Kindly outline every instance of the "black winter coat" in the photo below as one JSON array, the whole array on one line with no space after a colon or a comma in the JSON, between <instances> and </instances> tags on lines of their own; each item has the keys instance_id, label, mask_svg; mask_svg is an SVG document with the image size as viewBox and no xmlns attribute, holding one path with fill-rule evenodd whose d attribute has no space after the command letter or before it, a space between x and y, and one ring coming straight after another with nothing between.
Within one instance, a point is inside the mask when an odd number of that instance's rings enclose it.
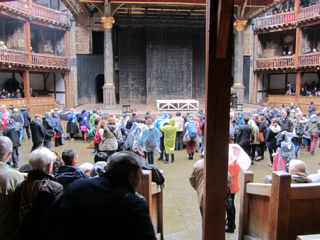
<instances>
[{"instance_id":1,"label":"black winter coat","mask_svg":"<svg viewBox=\"0 0 320 240\"><path fill-rule=\"evenodd\" d=\"M43 142L44 141L45 131L45 130L42 124L39 120L35 119L31 122L30 127L30 128L32 136L32 140L34 145L37 145Z\"/></svg>"},{"instance_id":2,"label":"black winter coat","mask_svg":"<svg viewBox=\"0 0 320 240\"><path fill-rule=\"evenodd\" d=\"M11 125L9 124L5 130L4 129L3 135L6 136L11 139L12 143L13 143L13 147L15 147L19 146L20 142L20 129L15 125Z\"/></svg>"},{"instance_id":3,"label":"black winter coat","mask_svg":"<svg viewBox=\"0 0 320 240\"><path fill-rule=\"evenodd\" d=\"M240 145L249 145L253 142L255 137L254 134L253 128L248 124L244 123L239 127L237 136L237 140L236 142Z\"/></svg>"},{"instance_id":4,"label":"black winter coat","mask_svg":"<svg viewBox=\"0 0 320 240\"><path fill-rule=\"evenodd\" d=\"M98 178L81 179L74 182L49 209L45 223L48 229L47 239L67 240L72 239L82 240L93 239L131 239L156 240L155 235L149 214L149 208L146 202L135 195L135 193L127 179L119 173L113 172L106 172ZM90 229L93 231L79 231L79 229Z\"/></svg>"},{"instance_id":5,"label":"black winter coat","mask_svg":"<svg viewBox=\"0 0 320 240\"><path fill-rule=\"evenodd\" d=\"M24 120L24 127L30 126L31 121L31 117L29 112L24 108L21 108L20 112L23 116Z\"/></svg>"}]
</instances>

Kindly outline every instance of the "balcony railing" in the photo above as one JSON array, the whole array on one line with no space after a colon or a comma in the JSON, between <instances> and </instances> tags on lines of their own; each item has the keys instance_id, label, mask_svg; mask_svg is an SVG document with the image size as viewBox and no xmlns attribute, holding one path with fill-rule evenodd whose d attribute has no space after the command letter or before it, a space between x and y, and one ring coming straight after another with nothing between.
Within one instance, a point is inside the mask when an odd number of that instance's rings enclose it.
<instances>
[{"instance_id":1,"label":"balcony railing","mask_svg":"<svg viewBox=\"0 0 320 240\"><path fill-rule=\"evenodd\" d=\"M320 66L320 53L313 53L315 54L299 55L298 60L299 58L299 66Z\"/></svg>"},{"instance_id":2,"label":"balcony railing","mask_svg":"<svg viewBox=\"0 0 320 240\"><path fill-rule=\"evenodd\" d=\"M67 57L51 56L40 54L32 53L32 65L35 65L40 67L44 67L61 68L66 68L70 67L68 65Z\"/></svg>"},{"instance_id":3,"label":"balcony railing","mask_svg":"<svg viewBox=\"0 0 320 240\"><path fill-rule=\"evenodd\" d=\"M2 7L9 7L10 9L14 9L24 13L26 14L30 14L29 11L29 4L28 2L20 1L12 1L8 2L1 2L0 5Z\"/></svg>"},{"instance_id":4,"label":"balcony railing","mask_svg":"<svg viewBox=\"0 0 320 240\"><path fill-rule=\"evenodd\" d=\"M278 14L262 17L256 19L255 24L255 28L263 28L280 25L281 25L296 21L295 20L295 13L296 12L293 11L289 12Z\"/></svg>"},{"instance_id":5,"label":"balcony railing","mask_svg":"<svg viewBox=\"0 0 320 240\"><path fill-rule=\"evenodd\" d=\"M20 64L24 65L28 64L28 54L29 53L20 51L9 49L6 51L0 51L0 62L2 62L10 64Z\"/></svg>"},{"instance_id":6,"label":"balcony railing","mask_svg":"<svg viewBox=\"0 0 320 240\"><path fill-rule=\"evenodd\" d=\"M288 57L270 58L264 59L260 59L256 60L256 69L272 69L291 68L295 67L295 56L292 56Z\"/></svg>"},{"instance_id":7,"label":"balcony railing","mask_svg":"<svg viewBox=\"0 0 320 240\"><path fill-rule=\"evenodd\" d=\"M45 20L51 22L57 22L63 24L68 24L68 14L63 12L58 11L44 6L39 5L35 3L32 4L32 9L30 13L29 7L29 3L21 0L20 1L2 2L0 4L0 8L4 8L9 10L7 11L19 11L27 15L34 16L32 17L37 18Z\"/></svg>"},{"instance_id":8,"label":"balcony railing","mask_svg":"<svg viewBox=\"0 0 320 240\"><path fill-rule=\"evenodd\" d=\"M310 6L306 8L300 9L298 11L298 21L307 20L315 17L319 17L320 11L320 4L318 4L316 5Z\"/></svg>"},{"instance_id":9,"label":"balcony railing","mask_svg":"<svg viewBox=\"0 0 320 240\"><path fill-rule=\"evenodd\" d=\"M57 22L65 24L68 24L68 17L67 13L65 13L39 5L33 4L32 7L32 15L39 18L46 19Z\"/></svg>"}]
</instances>

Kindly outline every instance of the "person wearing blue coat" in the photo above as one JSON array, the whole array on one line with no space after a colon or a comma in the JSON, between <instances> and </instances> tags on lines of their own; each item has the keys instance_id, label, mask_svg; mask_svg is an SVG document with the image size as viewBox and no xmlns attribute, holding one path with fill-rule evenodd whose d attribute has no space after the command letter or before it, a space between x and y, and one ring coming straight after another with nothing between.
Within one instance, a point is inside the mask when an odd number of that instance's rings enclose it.
<instances>
[{"instance_id":1,"label":"person wearing blue coat","mask_svg":"<svg viewBox=\"0 0 320 240\"><path fill-rule=\"evenodd\" d=\"M58 117L58 113L57 112L53 112L52 115L51 122L53 126L55 133L54 140L55 138L55 147L59 147L61 145L65 145L62 142L62 137L63 129L60 121Z\"/></svg>"},{"instance_id":2,"label":"person wearing blue coat","mask_svg":"<svg viewBox=\"0 0 320 240\"><path fill-rule=\"evenodd\" d=\"M67 124L67 133L71 134L70 135L70 140L72 141L74 140L73 135L79 133L79 130L77 124L77 115L79 115L79 113L78 112L74 112L74 110L75 109L71 108L67 116L68 123Z\"/></svg>"},{"instance_id":3,"label":"person wearing blue coat","mask_svg":"<svg viewBox=\"0 0 320 240\"><path fill-rule=\"evenodd\" d=\"M167 112L165 110L153 123L154 126L158 128L159 131L160 130L160 126L164 123L169 122L169 116ZM159 156L158 161L163 161L164 147L164 135L163 133L160 139L160 158Z\"/></svg>"}]
</instances>

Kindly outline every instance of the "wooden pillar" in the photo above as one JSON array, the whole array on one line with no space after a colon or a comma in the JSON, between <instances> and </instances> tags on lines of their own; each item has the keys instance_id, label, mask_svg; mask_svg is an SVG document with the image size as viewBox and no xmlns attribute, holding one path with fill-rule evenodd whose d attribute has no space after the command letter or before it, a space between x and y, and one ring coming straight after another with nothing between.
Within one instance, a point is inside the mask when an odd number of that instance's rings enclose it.
<instances>
[{"instance_id":1,"label":"wooden pillar","mask_svg":"<svg viewBox=\"0 0 320 240\"><path fill-rule=\"evenodd\" d=\"M228 157L229 141L228 137L229 125L230 97L230 83L232 60L233 26L233 0L224 0L214 1L208 0L206 7L206 103L206 109L205 150L205 165L204 194L203 199L204 203L203 230L203 239L208 240L216 240L225 239L226 192L227 186ZM224 35L224 42L220 41L218 46L217 39ZM221 53L224 49L227 51Z\"/></svg>"},{"instance_id":2,"label":"wooden pillar","mask_svg":"<svg viewBox=\"0 0 320 240\"><path fill-rule=\"evenodd\" d=\"M71 64L70 63L70 59L69 48L69 36L68 31L65 31L64 37L65 41L65 44L66 48L65 46L66 51L65 52L67 59L67 63Z\"/></svg>"},{"instance_id":3,"label":"wooden pillar","mask_svg":"<svg viewBox=\"0 0 320 240\"><path fill-rule=\"evenodd\" d=\"M63 79L64 79L65 95L65 104L67 109L71 108L70 107L69 96L69 73L64 73L66 74L62 74Z\"/></svg>"},{"instance_id":4,"label":"wooden pillar","mask_svg":"<svg viewBox=\"0 0 320 240\"><path fill-rule=\"evenodd\" d=\"M301 90L301 83L302 75L300 70L298 70L296 76L296 93L295 104L298 105L299 105L299 98Z\"/></svg>"},{"instance_id":5,"label":"wooden pillar","mask_svg":"<svg viewBox=\"0 0 320 240\"><path fill-rule=\"evenodd\" d=\"M24 28L26 39L26 50L28 54L28 64L31 64L31 44L30 29L30 22L26 22L24 26Z\"/></svg>"},{"instance_id":6,"label":"wooden pillar","mask_svg":"<svg viewBox=\"0 0 320 240\"><path fill-rule=\"evenodd\" d=\"M24 91L25 97L27 100L27 107L30 108L30 93L29 78L29 70L27 70L23 72L23 77Z\"/></svg>"},{"instance_id":7,"label":"wooden pillar","mask_svg":"<svg viewBox=\"0 0 320 240\"><path fill-rule=\"evenodd\" d=\"M54 87L54 92L55 102L56 100L56 77L55 73L53 73Z\"/></svg>"},{"instance_id":8,"label":"wooden pillar","mask_svg":"<svg viewBox=\"0 0 320 240\"><path fill-rule=\"evenodd\" d=\"M257 103L258 89L258 83L260 75L260 73L256 72L255 71L254 78L255 78L254 81L255 84L254 89L254 103Z\"/></svg>"},{"instance_id":9,"label":"wooden pillar","mask_svg":"<svg viewBox=\"0 0 320 240\"><path fill-rule=\"evenodd\" d=\"M296 52L295 53L296 57L295 61L296 61L295 65L298 66L299 64L300 46L301 48L301 29L299 26L296 30L296 50L295 48Z\"/></svg>"},{"instance_id":10,"label":"wooden pillar","mask_svg":"<svg viewBox=\"0 0 320 240\"><path fill-rule=\"evenodd\" d=\"M269 203L269 239L278 240L288 239L289 218L290 206L290 196L291 190L290 186L291 182L291 175L283 171L279 171L277 172L273 172L272 176L272 180L271 195Z\"/></svg>"}]
</instances>

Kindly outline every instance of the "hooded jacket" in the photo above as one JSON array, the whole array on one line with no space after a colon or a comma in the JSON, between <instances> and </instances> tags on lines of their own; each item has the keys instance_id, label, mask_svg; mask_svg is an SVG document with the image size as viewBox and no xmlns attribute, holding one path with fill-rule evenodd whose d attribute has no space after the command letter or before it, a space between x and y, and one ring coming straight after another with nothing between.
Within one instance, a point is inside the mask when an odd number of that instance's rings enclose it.
<instances>
[{"instance_id":1,"label":"hooded jacket","mask_svg":"<svg viewBox=\"0 0 320 240\"><path fill-rule=\"evenodd\" d=\"M63 186L64 191L68 188L70 184L79 179L85 178L85 179L89 177L83 173L79 168L73 166L67 165L63 165L65 166L60 166L55 172L55 177L59 183Z\"/></svg>"},{"instance_id":2,"label":"hooded jacket","mask_svg":"<svg viewBox=\"0 0 320 240\"><path fill-rule=\"evenodd\" d=\"M167 112L165 111L163 112L162 113L158 118L157 116L157 118L153 123L153 125L159 129L160 131L160 128L161 124L169 121L169 116Z\"/></svg>"},{"instance_id":3,"label":"hooded jacket","mask_svg":"<svg viewBox=\"0 0 320 240\"><path fill-rule=\"evenodd\" d=\"M282 131L292 132L293 130L293 124L292 120L287 117L284 120L283 117L281 117L278 119L278 123L281 128L281 132Z\"/></svg>"},{"instance_id":4,"label":"hooded jacket","mask_svg":"<svg viewBox=\"0 0 320 240\"><path fill-rule=\"evenodd\" d=\"M165 152L168 154L173 154L174 152L175 147L176 133L178 129L179 125L175 122L175 118L171 118L168 123L170 125L165 125L164 127L164 123L161 124L160 129L163 133L164 131L164 142Z\"/></svg>"},{"instance_id":5,"label":"hooded jacket","mask_svg":"<svg viewBox=\"0 0 320 240\"><path fill-rule=\"evenodd\" d=\"M277 148L276 143L277 142L276 138L275 138L278 133L281 132L281 127L277 124L271 124L268 130L267 135L265 140L266 144L266 147L270 149L275 149Z\"/></svg>"},{"instance_id":6,"label":"hooded jacket","mask_svg":"<svg viewBox=\"0 0 320 240\"><path fill-rule=\"evenodd\" d=\"M162 134L155 126L151 125L147 125L143 130L141 139L142 147L142 151L146 152L150 152L149 151L146 147L146 144L145 144L148 139L154 139L156 144L156 146L155 150L158 150L156 151L161 152L160 147L160 139L162 135Z\"/></svg>"},{"instance_id":7,"label":"hooded jacket","mask_svg":"<svg viewBox=\"0 0 320 240\"><path fill-rule=\"evenodd\" d=\"M307 123L305 127L305 131L308 131L310 133L319 133L320 125L320 118L316 116L312 116L309 120L309 122Z\"/></svg>"},{"instance_id":8,"label":"hooded jacket","mask_svg":"<svg viewBox=\"0 0 320 240\"><path fill-rule=\"evenodd\" d=\"M13 147L18 147L20 143L20 139L19 141L20 135L20 130L16 125L12 125L10 123L4 131L3 130L3 135L6 136L11 139L12 143L13 143Z\"/></svg>"},{"instance_id":9,"label":"hooded jacket","mask_svg":"<svg viewBox=\"0 0 320 240\"><path fill-rule=\"evenodd\" d=\"M51 122L55 132L57 133L54 135L58 135L62 134L63 130L60 120L58 118L58 114L55 112L53 112L52 115Z\"/></svg>"},{"instance_id":10,"label":"hooded jacket","mask_svg":"<svg viewBox=\"0 0 320 240\"><path fill-rule=\"evenodd\" d=\"M24 127L30 126L31 121L31 117L29 111L26 110L26 108L21 108L20 112L22 115L24 119Z\"/></svg>"},{"instance_id":11,"label":"hooded jacket","mask_svg":"<svg viewBox=\"0 0 320 240\"><path fill-rule=\"evenodd\" d=\"M42 124L39 120L35 119L31 122L30 127L32 136L32 140L34 145L37 145L43 142L44 140L45 132L44 128Z\"/></svg>"},{"instance_id":12,"label":"hooded jacket","mask_svg":"<svg viewBox=\"0 0 320 240\"><path fill-rule=\"evenodd\" d=\"M95 113L94 113L90 116L89 121L89 122L91 125L92 127L94 125L94 121L96 117L97 117L99 116Z\"/></svg>"}]
</instances>

